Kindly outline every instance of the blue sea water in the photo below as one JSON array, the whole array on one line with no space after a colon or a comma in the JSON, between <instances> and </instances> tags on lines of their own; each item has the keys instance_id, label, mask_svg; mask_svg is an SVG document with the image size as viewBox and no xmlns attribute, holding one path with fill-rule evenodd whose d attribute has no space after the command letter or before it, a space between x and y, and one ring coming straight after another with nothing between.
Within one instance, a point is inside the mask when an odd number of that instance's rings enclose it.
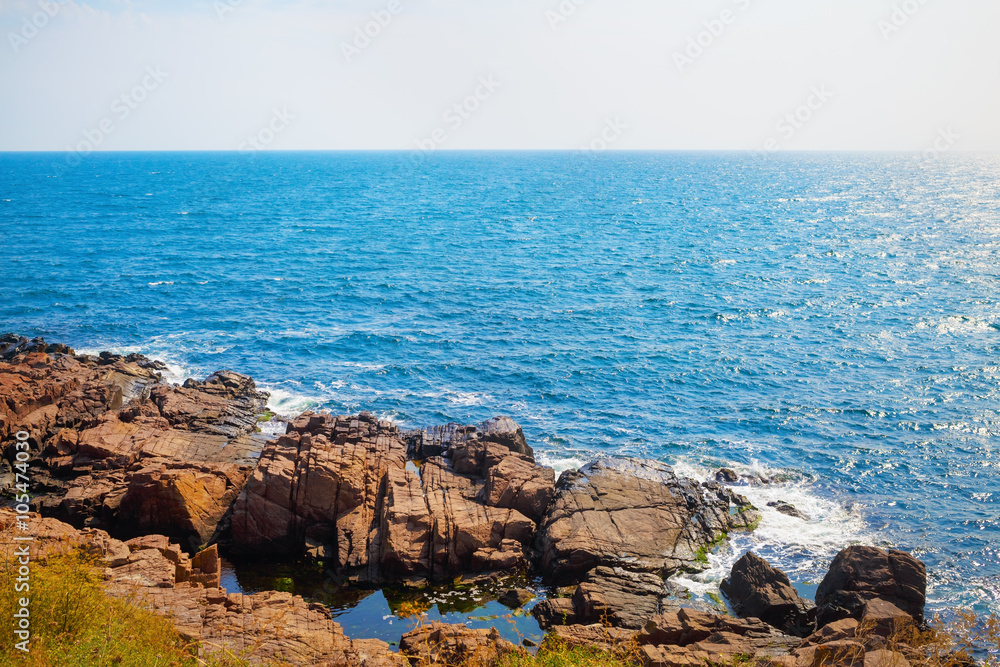
<instances>
[{"instance_id":1,"label":"blue sea water","mask_svg":"<svg viewBox=\"0 0 1000 667\"><path fill-rule=\"evenodd\" d=\"M599 455L635 455L665 460L686 474L705 477L721 465L783 477L778 485L741 488L766 514L753 536L737 536L711 556L711 570L682 580L695 593L711 591L741 551L752 547L786 570L804 591L817 583L835 552L852 541L909 549L929 564L932 609L1000 607L1000 155L949 155L933 161L909 154L537 153L108 153L70 164L61 154L0 154L0 329L71 344L81 350L140 351L171 363L177 378L229 368L250 374L272 392L272 407L286 414L317 406L343 413L370 410L407 427L509 414L520 422L542 461L564 470ZM811 516L807 523L766 508L774 500L788 500Z\"/></svg>"}]
</instances>

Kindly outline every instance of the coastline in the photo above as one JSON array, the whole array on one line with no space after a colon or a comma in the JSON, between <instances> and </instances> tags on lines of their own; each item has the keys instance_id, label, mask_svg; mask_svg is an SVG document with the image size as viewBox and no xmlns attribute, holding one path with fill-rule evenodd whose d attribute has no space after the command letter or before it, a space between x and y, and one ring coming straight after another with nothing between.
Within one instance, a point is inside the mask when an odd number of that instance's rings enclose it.
<instances>
[{"instance_id":1,"label":"coastline","mask_svg":"<svg viewBox=\"0 0 1000 667\"><path fill-rule=\"evenodd\" d=\"M656 617L693 610L703 624L722 622L739 604L732 598L716 608L690 599L671 577L706 571L711 551L742 530L751 534L760 522L760 511L730 483L767 485L770 480L746 478L731 470L718 470L713 480L697 481L677 476L672 468L650 461L608 458L559 476L535 463L534 453L516 422L502 417L477 425L450 425L406 431L366 413L347 417L308 412L288 422L287 434L260 435L258 426L267 415L267 399L249 378L227 370L180 386L163 383L164 365L139 355L76 355L65 346L5 337L0 362L7 397L2 434L5 442L18 430L29 432L44 491L31 500L48 530L86 544L97 532L141 551L154 539L160 551L196 559L204 552L275 558L289 566L313 558L325 575L322 588L330 598L389 588L416 593L391 596L390 614L415 604L420 611L508 603L511 618L534 619L541 629L563 634L602 622L633 638ZM792 636L773 626L742 626L745 637L764 631L794 664L802 639L816 630L816 606L802 600L784 575L784 592L801 612ZM203 590L218 589L223 570L217 556L204 572ZM919 586L919 605L905 613L922 624L925 576ZM183 587L175 572L171 587L181 597L206 593ZM484 630L503 618L498 607L481 616ZM175 615L180 601L152 605L153 610ZM866 605L856 603L850 614L862 620ZM528 624L519 626L532 633L525 646L541 643ZM758 649L743 640L732 654ZM131 557L118 555L111 564L129 566ZM794 506L778 511L799 521ZM433 582L451 584L429 592L424 586ZM448 599L464 589L472 600ZM202 513L205 499L218 509ZM495 649L504 637L488 637Z\"/></svg>"}]
</instances>

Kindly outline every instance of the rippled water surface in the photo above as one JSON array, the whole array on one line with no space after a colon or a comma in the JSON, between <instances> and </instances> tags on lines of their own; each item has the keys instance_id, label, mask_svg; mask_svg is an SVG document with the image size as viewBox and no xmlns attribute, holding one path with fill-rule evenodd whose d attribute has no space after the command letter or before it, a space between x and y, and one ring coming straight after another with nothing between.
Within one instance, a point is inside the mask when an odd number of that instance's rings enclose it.
<instances>
[{"instance_id":1,"label":"rippled water surface","mask_svg":"<svg viewBox=\"0 0 1000 667\"><path fill-rule=\"evenodd\" d=\"M367 409L407 426L512 415L544 461L563 470L601 453L657 457L696 477L721 465L785 476L778 485L743 489L758 505L786 499L810 515L808 523L768 509L755 536L739 536L711 556L712 570L683 580L695 592L711 591L736 556L752 545L806 589L817 582L834 552L851 540L911 549L929 564L934 607L971 604L1000 611L1000 278L1000 156L958 155L931 162L903 154L679 154L457 153L418 159L403 153L99 154L73 166L60 155L0 154L0 328L69 343L79 349L137 350L170 362L179 377L227 368L249 373L272 392L272 407L287 414L318 405L342 413Z\"/></svg>"}]
</instances>

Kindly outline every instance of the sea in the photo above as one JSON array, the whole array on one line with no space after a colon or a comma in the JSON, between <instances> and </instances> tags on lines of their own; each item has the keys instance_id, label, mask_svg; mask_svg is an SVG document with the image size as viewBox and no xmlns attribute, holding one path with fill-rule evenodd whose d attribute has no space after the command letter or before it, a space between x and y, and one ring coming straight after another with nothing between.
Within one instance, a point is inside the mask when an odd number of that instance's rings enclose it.
<instances>
[{"instance_id":1,"label":"sea","mask_svg":"<svg viewBox=\"0 0 1000 667\"><path fill-rule=\"evenodd\" d=\"M678 578L694 597L717 601L718 584L738 557L751 548L785 571L805 595L814 590L837 551L856 542L908 550L928 564L928 611L945 614L960 608L1000 611L1000 155L879 153L571 152L166 152L162 153L0 154L0 330L66 343L81 351L140 352L168 363L173 382L227 368L251 375L271 396L269 409L284 417L322 408L342 415L367 410L407 428L509 415L520 423L540 462L563 472L598 457L634 456L661 460L687 476L707 480L721 467L775 479L775 483L737 488L764 512L754 534L737 534L710 554L707 571ZM371 618L404 624L379 591L362 599L330 604L349 632L373 632ZM226 576L231 588L253 591L256 578L237 569ZM786 517L767 504L789 502L809 518ZM429 599L433 613L451 619L444 593ZM490 606L458 607L467 615L502 616Z\"/></svg>"}]
</instances>

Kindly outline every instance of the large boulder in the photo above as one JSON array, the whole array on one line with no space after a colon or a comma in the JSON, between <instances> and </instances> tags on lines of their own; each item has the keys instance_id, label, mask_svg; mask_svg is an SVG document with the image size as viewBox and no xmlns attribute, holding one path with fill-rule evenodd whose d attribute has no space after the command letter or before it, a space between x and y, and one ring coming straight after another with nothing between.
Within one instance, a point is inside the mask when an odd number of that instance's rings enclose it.
<instances>
[{"instance_id":1,"label":"large boulder","mask_svg":"<svg viewBox=\"0 0 1000 667\"><path fill-rule=\"evenodd\" d=\"M477 427L452 426L403 434L392 423L380 422L366 412L353 418L307 413L290 424L287 434L267 444L260 463L235 504L232 519L232 544L243 551L300 555L304 553L329 561L352 577L367 581L410 579L440 580L459 574L511 570L526 566L525 551L535 532L533 517L541 516L552 494L552 472L536 466L531 456L508 448L518 446L517 427L498 430L495 419ZM426 433L437 433L444 445L424 448ZM418 467L407 460L407 453L424 455Z\"/></svg>"},{"instance_id":2,"label":"large boulder","mask_svg":"<svg viewBox=\"0 0 1000 667\"><path fill-rule=\"evenodd\" d=\"M233 545L245 552L280 554L298 556L313 548L315 555L331 560L339 567L366 568L374 549L377 553L376 511L384 492L384 480L389 470L403 470L406 460L406 449L394 424L380 421L366 413L356 417L337 417L327 414L306 413L291 423L286 434L267 444L252 475L235 503L231 525Z\"/></svg>"},{"instance_id":3,"label":"large boulder","mask_svg":"<svg viewBox=\"0 0 1000 667\"><path fill-rule=\"evenodd\" d=\"M632 459L614 459L595 462L577 471L562 473L556 487L556 495L539 527L536 547L541 556L542 574L553 580L578 580L595 567L604 566L659 573L662 577L681 570L698 570L704 567L706 549L726 536L731 529L755 527L760 516L744 498L713 482L700 485L692 480L677 477L669 466L655 462Z\"/></svg>"},{"instance_id":4,"label":"large boulder","mask_svg":"<svg viewBox=\"0 0 1000 667\"><path fill-rule=\"evenodd\" d=\"M747 552L732 567L730 576L722 582L720 589L728 598L737 614L743 618L752 617L758 618L788 634L804 637L814 631L814 605L799 597L785 573L773 567L764 559L751 552Z\"/></svg>"},{"instance_id":5,"label":"large boulder","mask_svg":"<svg viewBox=\"0 0 1000 667\"><path fill-rule=\"evenodd\" d=\"M926 596L926 566L908 553L895 550L885 550L868 546L851 546L838 553L816 592L817 622L819 626L844 618L862 619L868 601L879 599L886 601L913 617L917 623L922 623Z\"/></svg>"},{"instance_id":6,"label":"large boulder","mask_svg":"<svg viewBox=\"0 0 1000 667\"><path fill-rule=\"evenodd\" d=\"M640 629L651 617L671 607L677 609L680 605L674 598L678 592L658 574L650 572L635 572L623 569L602 566L591 570L577 587L570 598L551 598L538 603L532 611L542 628L564 625L597 623L617 628Z\"/></svg>"}]
</instances>

